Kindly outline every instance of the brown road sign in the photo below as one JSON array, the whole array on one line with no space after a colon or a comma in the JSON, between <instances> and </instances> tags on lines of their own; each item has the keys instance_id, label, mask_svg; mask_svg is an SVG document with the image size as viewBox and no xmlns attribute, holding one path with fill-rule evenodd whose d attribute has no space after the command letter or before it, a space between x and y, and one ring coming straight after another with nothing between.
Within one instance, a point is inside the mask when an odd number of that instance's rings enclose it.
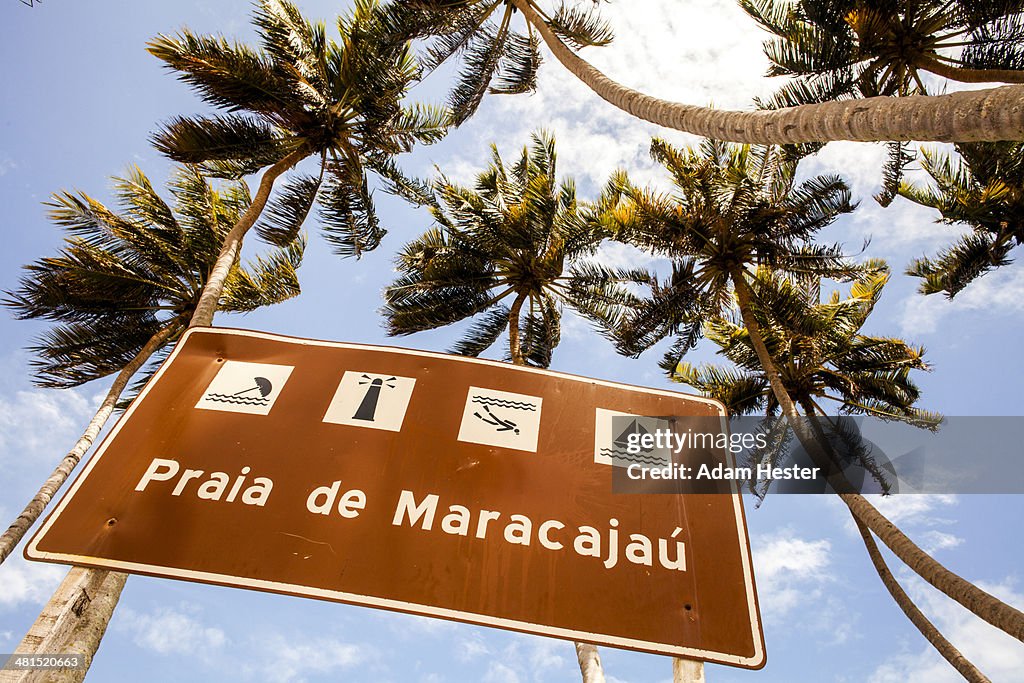
<instances>
[{"instance_id":1,"label":"brown road sign","mask_svg":"<svg viewBox=\"0 0 1024 683\"><path fill-rule=\"evenodd\" d=\"M26 549L29 558L327 599L750 668L764 666L764 648L740 495L612 494L611 471L596 426L610 415L722 416L721 405L704 399L493 362L400 349L303 340L247 331L200 329L190 331L112 431Z\"/></svg>"}]
</instances>

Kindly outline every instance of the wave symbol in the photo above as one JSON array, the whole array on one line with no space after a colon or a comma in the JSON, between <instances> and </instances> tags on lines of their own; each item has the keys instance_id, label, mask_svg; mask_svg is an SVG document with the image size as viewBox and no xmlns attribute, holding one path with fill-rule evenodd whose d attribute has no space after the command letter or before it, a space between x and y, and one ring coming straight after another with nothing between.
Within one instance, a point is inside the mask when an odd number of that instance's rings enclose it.
<instances>
[{"instance_id":1,"label":"wave symbol","mask_svg":"<svg viewBox=\"0 0 1024 683\"><path fill-rule=\"evenodd\" d=\"M536 405L524 402L520 402L505 400L483 396L473 396L470 402L478 403L482 405L531 411L536 411Z\"/></svg>"},{"instance_id":2,"label":"wave symbol","mask_svg":"<svg viewBox=\"0 0 1024 683\"><path fill-rule=\"evenodd\" d=\"M242 405L259 406L264 406L269 405L269 399L261 397L260 398L252 397L245 397L222 394L209 394L203 398L212 401Z\"/></svg>"},{"instance_id":3,"label":"wave symbol","mask_svg":"<svg viewBox=\"0 0 1024 683\"><path fill-rule=\"evenodd\" d=\"M630 453L622 449L614 448L603 448L598 451L600 455L611 458L618 461L637 462L653 465L666 465L670 463L663 458L646 455L642 453Z\"/></svg>"}]
</instances>

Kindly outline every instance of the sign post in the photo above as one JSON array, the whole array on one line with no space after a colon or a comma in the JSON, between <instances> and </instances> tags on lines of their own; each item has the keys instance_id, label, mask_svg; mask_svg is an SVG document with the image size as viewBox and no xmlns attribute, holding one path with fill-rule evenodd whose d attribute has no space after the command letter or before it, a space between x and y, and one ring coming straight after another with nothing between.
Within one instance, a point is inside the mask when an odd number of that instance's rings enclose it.
<instances>
[{"instance_id":1,"label":"sign post","mask_svg":"<svg viewBox=\"0 0 1024 683\"><path fill-rule=\"evenodd\" d=\"M252 331L191 329L89 461L86 468L25 549L29 558L332 600L748 668L764 665L764 648L740 493L679 495L612 493L612 415L686 415L724 420L721 405L705 399L481 360L399 349L294 339Z\"/></svg>"}]
</instances>

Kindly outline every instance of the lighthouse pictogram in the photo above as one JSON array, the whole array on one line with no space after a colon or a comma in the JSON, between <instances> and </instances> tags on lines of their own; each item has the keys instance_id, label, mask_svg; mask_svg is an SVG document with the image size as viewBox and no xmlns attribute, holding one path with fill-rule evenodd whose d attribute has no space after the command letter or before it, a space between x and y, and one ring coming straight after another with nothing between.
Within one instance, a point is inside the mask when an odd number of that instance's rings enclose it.
<instances>
[{"instance_id":1,"label":"lighthouse pictogram","mask_svg":"<svg viewBox=\"0 0 1024 683\"><path fill-rule=\"evenodd\" d=\"M369 375L361 375L365 381L359 381L360 385L370 384L370 385L352 419L374 421L377 406L380 398L381 390L384 388L395 389L395 385L396 377L391 377L387 379L375 378L371 379Z\"/></svg>"},{"instance_id":2,"label":"lighthouse pictogram","mask_svg":"<svg viewBox=\"0 0 1024 683\"><path fill-rule=\"evenodd\" d=\"M358 371L346 371L324 416L323 422L391 431L400 430L416 382L414 378Z\"/></svg>"}]
</instances>

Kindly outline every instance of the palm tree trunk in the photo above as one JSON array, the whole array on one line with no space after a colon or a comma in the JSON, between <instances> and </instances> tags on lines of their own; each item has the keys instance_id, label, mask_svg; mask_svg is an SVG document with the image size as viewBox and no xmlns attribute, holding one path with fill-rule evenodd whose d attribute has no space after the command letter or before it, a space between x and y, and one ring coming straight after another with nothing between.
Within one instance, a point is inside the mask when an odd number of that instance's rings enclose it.
<instances>
[{"instance_id":1,"label":"palm tree trunk","mask_svg":"<svg viewBox=\"0 0 1024 683\"><path fill-rule=\"evenodd\" d=\"M749 337L771 387L773 393L784 415L791 420L794 430L798 430L800 421L796 407L783 383L773 360L765 344L760 331L760 326L753 313L753 294L740 268L736 268L730 274L733 281L742 319L748 331Z\"/></svg>"},{"instance_id":2,"label":"palm tree trunk","mask_svg":"<svg viewBox=\"0 0 1024 683\"><path fill-rule=\"evenodd\" d=\"M838 495L848 507L856 520L864 524L906 565L930 584L987 622L1024 642L1024 613L974 585L949 570L919 547L860 494L849 490L842 490L842 482L830 481ZM764 369L775 396L801 442L812 453L814 440L803 427L793 402L781 381L774 363L765 345L752 309L752 293L741 270L735 269L731 275L739 302L741 315L748 330L752 345Z\"/></svg>"},{"instance_id":3,"label":"palm tree trunk","mask_svg":"<svg viewBox=\"0 0 1024 683\"><path fill-rule=\"evenodd\" d=\"M605 683L605 678L598 648L593 644L578 642L574 642L583 683ZM512 364L522 366L526 364L521 349L519 328L521 309L527 297L524 293L518 293L511 307L509 313L509 333L510 353Z\"/></svg>"},{"instance_id":4,"label":"palm tree trunk","mask_svg":"<svg viewBox=\"0 0 1024 683\"><path fill-rule=\"evenodd\" d=\"M1024 613L982 590L946 568L918 546L862 496L854 493L839 493L840 497L850 509L856 519L862 522L883 541L898 558L935 588L959 603L977 616L1014 637L1024 642Z\"/></svg>"},{"instance_id":5,"label":"palm tree trunk","mask_svg":"<svg viewBox=\"0 0 1024 683\"><path fill-rule=\"evenodd\" d=\"M1015 70L959 68L935 58L923 56L919 59L918 67L937 75L948 79L966 83L1024 83L1024 71Z\"/></svg>"},{"instance_id":6,"label":"palm tree trunk","mask_svg":"<svg viewBox=\"0 0 1024 683\"><path fill-rule=\"evenodd\" d=\"M605 678L599 652L597 646L588 643L574 642L583 683L605 683Z\"/></svg>"},{"instance_id":7,"label":"palm tree trunk","mask_svg":"<svg viewBox=\"0 0 1024 683\"><path fill-rule=\"evenodd\" d=\"M523 305L527 297L525 293L518 293L510 309L508 317L509 323L509 331L510 355L512 363L516 365L526 365L525 360L522 354L519 328L521 311Z\"/></svg>"},{"instance_id":8,"label":"palm tree trunk","mask_svg":"<svg viewBox=\"0 0 1024 683\"><path fill-rule=\"evenodd\" d=\"M876 571L891 596L910 621L947 662L952 666L970 683L992 683L989 679L968 660L941 633L920 610L902 588L889 569L875 542L870 530L858 519L853 516L869 556ZM826 437L817 420L815 408L809 397L805 397L799 402L819 443L826 443Z\"/></svg>"},{"instance_id":9,"label":"palm tree trunk","mask_svg":"<svg viewBox=\"0 0 1024 683\"><path fill-rule=\"evenodd\" d=\"M952 666L970 683L991 683L990 679L979 670L953 645L937 629L917 607L905 592L890 571L876 544L870 531L865 525L855 518L855 521L876 571L892 597L907 617L947 662Z\"/></svg>"},{"instance_id":10,"label":"palm tree trunk","mask_svg":"<svg viewBox=\"0 0 1024 683\"><path fill-rule=\"evenodd\" d=\"M777 110L725 111L668 101L646 95L617 83L578 56L557 37L531 6L531 0L510 1L538 31L553 54L569 71L607 102L639 118L666 127L720 140L759 144L785 144L842 140L873 141L907 140L928 141L991 141L1024 139L1024 87L1014 86L930 96L917 96L900 98L878 97L814 104Z\"/></svg>"},{"instance_id":11,"label":"palm tree trunk","mask_svg":"<svg viewBox=\"0 0 1024 683\"><path fill-rule=\"evenodd\" d=\"M117 401L130 379L166 341L179 327L177 321L172 321L154 334L138 353L118 374L98 409L83 434L20 514L0 538L0 564L6 559L31 526L40 516L57 491L68 478L83 456L89 449L113 411Z\"/></svg>"},{"instance_id":12,"label":"palm tree trunk","mask_svg":"<svg viewBox=\"0 0 1024 683\"><path fill-rule=\"evenodd\" d=\"M274 184L277 178L307 156L302 148L291 153L264 171L256 194L243 214L225 237L221 250L200 297L189 326L210 326L222 295L227 277L239 254L244 236L260 216L268 200Z\"/></svg>"},{"instance_id":13,"label":"palm tree trunk","mask_svg":"<svg viewBox=\"0 0 1024 683\"><path fill-rule=\"evenodd\" d=\"M79 683L86 676L94 655L105 632L111 615L127 578L126 574L73 566L14 653L27 655L45 653L82 655L85 661L83 668L64 670L46 670L40 669L0 671L0 683Z\"/></svg>"},{"instance_id":14,"label":"palm tree trunk","mask_svg":"<svg viewBox=\"0 0 1024 683\"><path fill-rule=\"evenodd\" d=\"M704 666L703 662L699 661L679 658L673 658L673 683L705 683Z\"/></svg>"}]
</instances>

